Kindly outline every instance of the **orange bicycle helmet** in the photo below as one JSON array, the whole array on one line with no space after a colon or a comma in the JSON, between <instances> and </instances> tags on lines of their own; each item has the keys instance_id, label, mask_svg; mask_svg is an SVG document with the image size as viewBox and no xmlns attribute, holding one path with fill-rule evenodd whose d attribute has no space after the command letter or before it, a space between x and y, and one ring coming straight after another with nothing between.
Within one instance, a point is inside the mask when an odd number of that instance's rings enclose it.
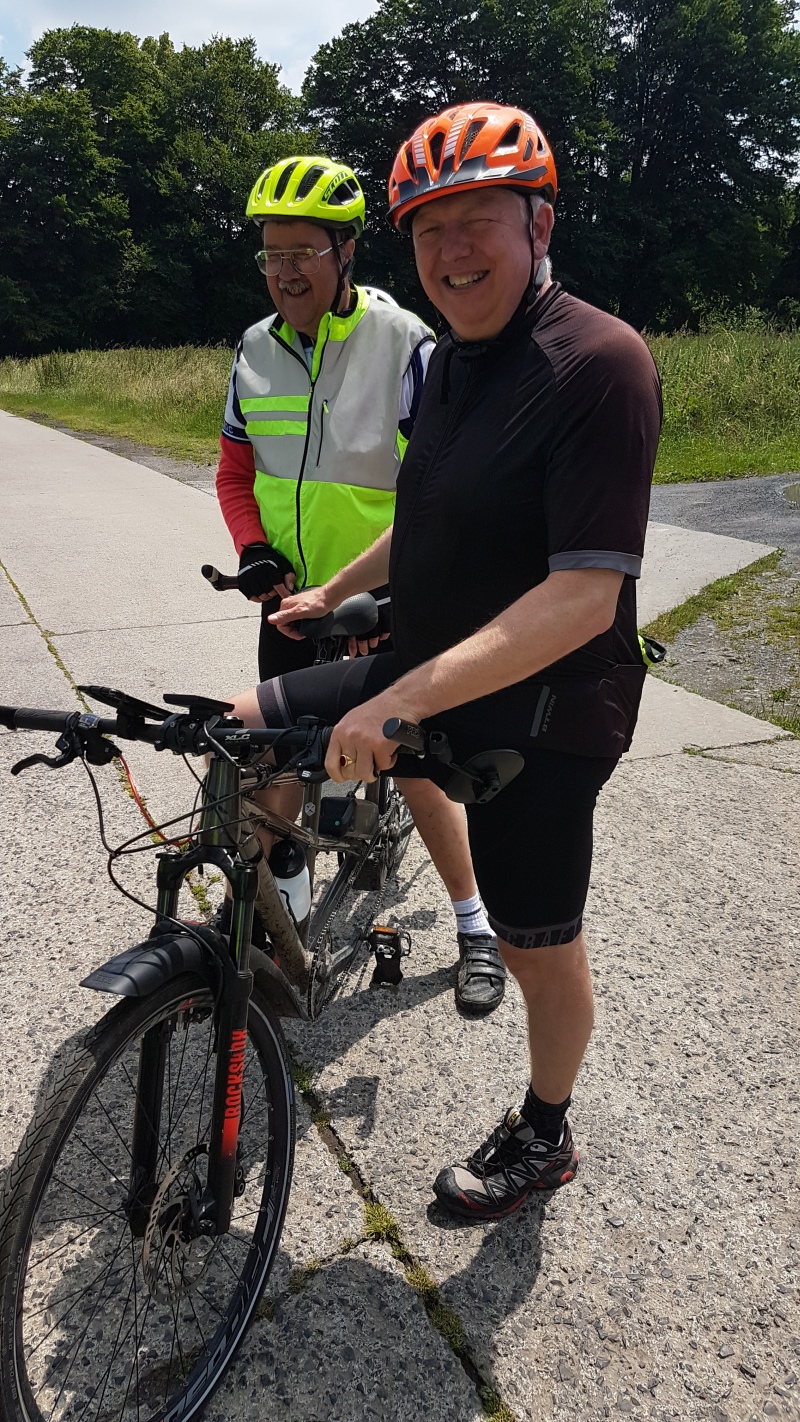
<instances>
[{"instance_id":1,"label":"orange bicycle helmet","mask_svg":"<svg viewBox=\"0 0 800 1422\"><path fill-rule=\"evenodd\" d=\"M389 220L399 231L408 231L412 211L424 203L450 192L480 189L488 185L510 186L524 193L539 193L552 203L558 190L554 158L544 135L530 115L516 107L478 102L454 106L423 122L398 151L389 180Z\"/></svg>"}]
</instances>

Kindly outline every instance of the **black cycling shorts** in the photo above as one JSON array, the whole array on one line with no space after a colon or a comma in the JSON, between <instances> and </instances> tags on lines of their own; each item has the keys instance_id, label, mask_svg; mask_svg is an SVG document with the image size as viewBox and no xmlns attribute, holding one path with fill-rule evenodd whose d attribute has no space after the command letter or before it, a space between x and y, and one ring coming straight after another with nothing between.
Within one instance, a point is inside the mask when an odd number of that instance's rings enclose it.
<instances>
[{"instance_id":1,"label":"black cycling shorts","mask_svg":"<svg viewBox=\"0 0 800 1422\"><path fill-rule=\"evenodd\" d=\"M509 945L525 949L570 943L580 932L591 871L594 809L599 791L613 772L618 759L531 749L529 741L533 710L513 687L439 715L422 725L447 734L457 764L482 750L517 749L526 757L524 770L488 804L466 806L470 845L478 887L494 931ZM293 726L301 715L315 715L333 726L351 709L383 691L401 674L394 652L384 656L345 661L290 673L258 686L259 702L267 727ZM397 777L429 778L444 787L450 773L438 760L399 753L393 775Z\"/></svg>"}]
</instances>

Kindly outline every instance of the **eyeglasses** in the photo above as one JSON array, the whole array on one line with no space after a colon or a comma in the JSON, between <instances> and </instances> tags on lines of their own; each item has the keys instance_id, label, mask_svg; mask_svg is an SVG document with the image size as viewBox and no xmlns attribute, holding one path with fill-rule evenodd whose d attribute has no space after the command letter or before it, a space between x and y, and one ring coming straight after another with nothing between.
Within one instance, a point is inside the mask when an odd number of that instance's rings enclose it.
<instances>
[{"instance_id":1,"label":"eyeglasses","mask_svg":"<svg viewBox=\"0 0 800 1422\"><path fill-rule=\"evenodd\" d=\"M319 270L321 257L338 248L339 243L320 250L311 247L284 251L260 251L255 254L256 263L263 274L275 276L279 274L285 261L289 261L294 269L300 274L314 274Z\"/></svg>"}]
</instances>

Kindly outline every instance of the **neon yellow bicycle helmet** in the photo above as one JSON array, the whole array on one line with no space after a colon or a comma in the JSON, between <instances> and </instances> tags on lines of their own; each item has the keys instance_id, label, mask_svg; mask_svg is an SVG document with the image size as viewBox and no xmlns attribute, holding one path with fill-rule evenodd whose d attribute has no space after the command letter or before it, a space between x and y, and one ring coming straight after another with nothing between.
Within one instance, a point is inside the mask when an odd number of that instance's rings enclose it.
<instances>
[{"instance_id":1,"label":"neon yellow bicycle helmet","mask_svg":"<svg viewBox=\"0 0 800 1422\"><path fill-rule=\"evenodd\" d=\"M303 219L319 223L325 227L348 226L356 238L362 234L365 218L365 203L362 188L351 168L323 157L313 156L293 156L280 161L263 172L253 187L245 214L260 226L266 218L275 217Z\"/></svg>"}]
</instances>

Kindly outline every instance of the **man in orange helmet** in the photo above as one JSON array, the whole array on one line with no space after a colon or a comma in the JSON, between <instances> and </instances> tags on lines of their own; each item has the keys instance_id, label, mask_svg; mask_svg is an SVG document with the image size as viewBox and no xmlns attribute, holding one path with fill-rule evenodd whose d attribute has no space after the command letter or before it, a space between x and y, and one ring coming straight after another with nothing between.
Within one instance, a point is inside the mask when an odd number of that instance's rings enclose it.
<instances>
[{"instance_id":1,"label":"man in orange helmet","mask_svg":"<svg viewBox=\"0 0 800 1422\"><path fill-rule=\"evenodd\" d=\"M557 182L553 154L534 120L523 111L489 103L454 107L422 124L398 153L389 184L391 221L412 234L420 281L451 327L432 356L417 421L398 482L395 523L374 546L322 588L287 600L273 620L279 627L301 615L318 615L352 593L391 580L394 651L379 658L296 673L237 698L237 711L251 725L280 725L310 712L336 723L326 764L331 777L369 779L395 762L396 745L383 736L384 723L395 716L446 733L456 761L499 747L519 751L525 767L495 800L468 808L470 842L478 884L507 967L519 982L529 1015L531 1076L527 1094L471 1156L440 1171L433 1188L446 1208L475 1219L511 1213L534 1190L553 1189L573 1179L578 1159L565 1111L593 1025L592 987L581 923L591 868L593 813L597 797L632 738L645 672L637 635L635 600L661 416L659 377L643 340L626 324L572 297L551 279L548 255ZM431 757L413 767L444 784L448 773Z\"/></svg>"}]
</instances>

